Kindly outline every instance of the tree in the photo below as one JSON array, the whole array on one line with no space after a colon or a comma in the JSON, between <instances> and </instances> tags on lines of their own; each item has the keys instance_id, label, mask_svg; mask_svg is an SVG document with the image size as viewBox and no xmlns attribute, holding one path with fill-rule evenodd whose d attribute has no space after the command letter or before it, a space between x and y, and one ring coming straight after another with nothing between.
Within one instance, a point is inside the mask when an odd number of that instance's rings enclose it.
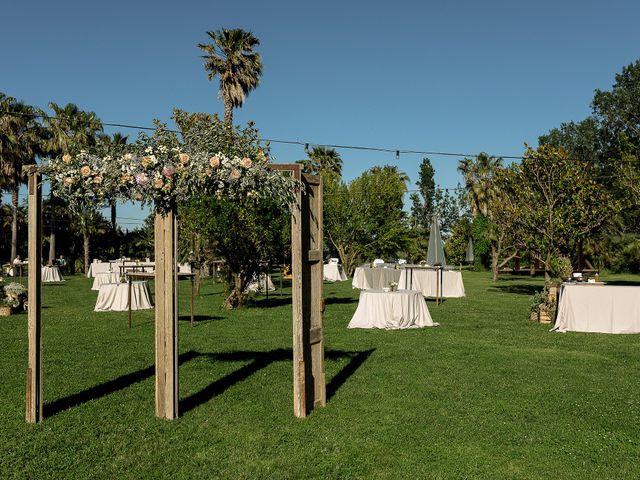
<instances>
[{"instance_id":1,"label":"tree","mask_svg":"<svg viewBox=\"0 0 640 480\"><path fill-rule=\"evenodd\" d=\"M324 175L326 179L327 176L341 177L342 171L342 160L339 153L334 149L321 146L314 146L309 153L309 158L308 159L297 161L303 166L303 172L315 175Z\"/></svg>"},{"instance_id":2,"label":"tree","mask_svg":"<svg viewBox=\"0 0 640 480\"><path fill-rule=\"evenodd\" d=\"M425 157L420 164L418 181L416 183L419 189L419 193L415 192L410 194L410 199L412 203L411 212L411 224L412 228L417 228L428 229L431 221L432 214L434 213L435 185L434 176L435 172L429 158Z\"/></svg>"},{"instance_id":3,"label":"tree","mask_svg":"<svg viewBox=\"0 0 640 480\"><path fill-rule=\"evenodd\" d=\"M23 166L35 163L36 156L42 154L44 141L46 137L45 132L37 120L39 115L38 109L18 101L14 98L0 93L0 140L0 172L3 178L3 188L11 193L13 210L11 232L11 244L10 259L13 260L17 256L18 234L18 211L19 189L24 180L22 170Z\"/></svg>"},{"instance_id":4,"label":"tree","mask_svg":"<svg viewBox=\"0 0 640 480\"><path fill-rule=\"evenodd\" d=\"M250 32L239 29L224 29L217 31L207 31L206 33L213 43L197 45L206 54L201 57L205 60L204 66L210 80L219 75L220 88L218 94L222 98L224 105L224 123L227 129L231 129L233 125L233 109L242 107L246 98L250 92L258 86L263 67L260 54L253 50L259 45L259 40Z\"/></svg>"},{"instance_id":5,"label":"tree","mask_svg":"<svg viewBox=\"0 0 640 480\"><path fill-rule=\"evenodd\" d=\"M594 117L588 117L584 120L576 123L574 122L562 123L559 128L552 129L545 135L539 137L539 145L550 145L556 147L561 147L567 151L571 157L575 157L603 168L600 164L602 147L600 130L597 122Z\"/></svg>"},{"instance_id":6,"label":"tree","mask_svg":"<svg viewBox=\"0 0 640 480\"><path fill-rule=\"evenodd\" d=\"M95 209L87 207L73 213L73 216L76 220L83 238L84 273L88 272L90 261L91 238L104 233L109 230L109 225L106 219L102 216L100 212Z\"/></svg>"},{"instance_id":7,"label":"tree","mask_svg":"<svg viewBox=\"0 0 640 480\"><path fill-rule=\"evenodd\" d=\"M95 113L81 110L74 103L69 103L62 107L52 101L49 105L55 116L48 116L44 118L48 131L47 154L51 157L58 157L68 153L73 149L79 149L92 147L96 145L99 133L103 128L102 123ZM53 262L56 257L56 229L55 216L51 216L50 228L49 263ZM52 204L55 208L55 199Z\"/></svg>"},{"instance_id":8,"label":"tree","mask_svg":"<svg viewBox=\"0 0 640 480\"><path fill-rule=\"evenodd\" d=\"M407 176L394 166L374 167L347 184L339 179L333 179L325 183L324 206L324 229L327 240L336 250L347 273L351 275L359 261L377 256L388 257L394 256L408 245L410 236L406 214L403 209L403 198L406 191Z\"/></svg>"},{"instance_id":9,"label":"tree","mask_svg":"<svg viewBox=\"0 0 640 480\"><path fill-rule=\"evenodd\" d=\"M116 131L112 136L106 135L99 135L98 140L99 144L104 151L103 153L117 157L123 155L128 141L128 137ZM117 213L116 200L115 198L110 200L110 216L112 230L114 234L116 231Z\"/></svg>"},{"instance_id":10,"label":"tree","mask_svg":"<svg viewBox=\"0 0 640 480\"><path fill-rule=\"evenodd\" d=\"M620 210L620 204L603 186L594 180L596 171L593 165L585 161L572 158L564 148L541 144L537 149L528 148L521 163L498 171L495 180L503 200L499 215L493 217L502 229L510 231L521 245L548 267L553 258L561 254L567 255L572 245L599 233Z\"/></svg>"}]
</instances>

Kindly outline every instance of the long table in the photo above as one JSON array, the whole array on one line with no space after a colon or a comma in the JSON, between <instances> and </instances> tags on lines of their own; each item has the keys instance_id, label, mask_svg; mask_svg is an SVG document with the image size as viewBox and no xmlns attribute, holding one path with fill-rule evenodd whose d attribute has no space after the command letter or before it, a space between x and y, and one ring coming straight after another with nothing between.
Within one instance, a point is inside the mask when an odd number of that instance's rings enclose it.
<instances>
[{"instance_id":1,"label":"long table","mask_svg":"<svg viewBox=\"0 0 640 480\"><path fill-rule=\"evenodd\" d=\"M562 284L555 324L552 330L560 332L570 331L624 334L640 333L640 287L634 286L619 286L591 284Z\"/></svg>"}]
</instances>

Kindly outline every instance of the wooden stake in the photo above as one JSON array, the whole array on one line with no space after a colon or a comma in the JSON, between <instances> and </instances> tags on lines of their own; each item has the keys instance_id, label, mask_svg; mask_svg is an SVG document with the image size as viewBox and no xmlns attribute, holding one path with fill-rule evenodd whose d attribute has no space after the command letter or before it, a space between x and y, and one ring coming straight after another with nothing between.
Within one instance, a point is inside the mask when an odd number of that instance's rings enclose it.
<instances>
[{"instance_id":1,"label":"wooden stake","mask_svg":"<svg viewBox=\"0 0 640 480\"><path fill-rule=\"evenodd\" d=\"M41 212L42 208L41 188L37 171L33 168L28 171L28 256L29 260L28 279L28 360L26 394L26 422L35 423L42 421L43 417L42 372L41 339L42 335L41 318L41 307L42 217Z\"/></svg>"}]
</instances>

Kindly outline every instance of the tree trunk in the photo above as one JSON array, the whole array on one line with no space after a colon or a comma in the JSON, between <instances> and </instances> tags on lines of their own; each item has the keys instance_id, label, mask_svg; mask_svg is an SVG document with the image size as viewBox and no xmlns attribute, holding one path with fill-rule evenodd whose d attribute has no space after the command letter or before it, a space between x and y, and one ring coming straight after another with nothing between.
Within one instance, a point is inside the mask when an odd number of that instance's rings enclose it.
<instances>
[{"instance_id":1,"label":"tree trunk","mask_svg":"<svg viewBox=\"0 0 640 480\"><path fill-rule=\"evenodd\" d=\"M233 106L232 102L228 99L224 97L224 124L226 129L232 130L233 126Z\"/></svg>"},{"instance_id":2,"label":"tree trunk","mask_svg":"<svg viewBox=\"0 0 640 480\"><path fill-rule=\"evenodd\" d=\"M90 235L86 233L83 233L83 238L84 260L84 271L85 275L88 272L90 264Z\"/></svg>"},{"instance_id":3,"label":"tree trunk","mask_svg":"<svg viewBox=\"0 0 640 480\"><path fill-rule=\"evenodd\" d=\"M13 262L17 255L17 248L18 226L18 207L19 185L11 190L12 198L12 204L13 210L12 210L11 243L11 255L10 262Z\"/></svg>"},{"instance_id":4,"label":"tree trunk","mask_svg":"<svg viewBox=\"0 0 640 480\"><path fill-rule=\"evenodd\" d=\"M581 271L584 269L584 254L583 241L584 240L580 239L577 242L577 256L578 270Z\"/></svg>"},{"instance_id":5,"label":"tree trunk","mask_svg":"<svg viewBox=\"0 0 640 480\"><path fill-rule=\"evenodd\" d=\"M240 274L233 273L234 287L232 291L225 301L224 308L229 310L242 307L244 303L245 296L243 290L243 284L242 279Z\"/></svg>"},{"instance_id":6,"label":"tree trunk","mask_svg":"<svg viewBox=\"0 0 640 480\"><path fill-rule=\"evenodd\" d=\"M50 215L50 228L49 245L48 264L53 266L56 256L56 224L55 220L56 208L56 198L52 195L50 199L49 209Z\"/></svg>"},{"instance_id":7,"label":"tree trunk","mask_svg":"<svg viewBox=\"0 0 640 480\"><path fill-rule=\"evenodd\" d=\"M116 202L113 200L110 205L111 213L110 211L111 217L111 223L114 245L113 243L114 253L114 258L120 258L119 245L119 241L116 230L117 214Z\"/></svg>"},{"instance_id":8,"label":"tree trunk","mask_svg":"<svg viewBox=\"0 0 640 480\"><path fill-rule=\"evenodd\" d=\"M496 283L498 278L498 268L499 252L497 247L495 243L491 241L491 253L492 275L492 279L493 283Z\"/></svg>"}]
</instances>

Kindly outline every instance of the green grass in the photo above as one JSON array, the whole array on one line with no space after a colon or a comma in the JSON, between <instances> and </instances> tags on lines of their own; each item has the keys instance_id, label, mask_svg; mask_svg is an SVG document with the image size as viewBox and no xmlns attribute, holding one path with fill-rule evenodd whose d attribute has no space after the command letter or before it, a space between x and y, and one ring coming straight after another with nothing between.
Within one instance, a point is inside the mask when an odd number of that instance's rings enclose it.
<instances>
[{"instance_id":1,"label":"green grass","mask_svg":"<svg viewBox=\"0 0 640 480\"><path fill-rule=\"evenodd\" d=\"M223 311L220 285L205 284L196 302L197 326L189 327L187 282L183 282L179 348L181 355L180 381L181 417L171 423L154 418L154 328L152 311L134 312L133 329L127 330L127 313L93 313L96 293L90 291L90 279L71 276L63 286L44 286L44 332L43 353L45 421L37 426L24 423L25 374L27 354L26 315L0 318L0 478L510 478L640 478L640 336L550 333L548 327L528 321L528 299L541 280L504 276L495 287L486 273L464 272L467 298L447 300L441 307L429 301L429 309L439 328L397 331L346 330L359 296L347 282L325 285L326 367L329 401L305 420L293 418L291 347L291 311L289 295L258 297L252 307L236 312Z\"/></svg>"}]
</instances>

